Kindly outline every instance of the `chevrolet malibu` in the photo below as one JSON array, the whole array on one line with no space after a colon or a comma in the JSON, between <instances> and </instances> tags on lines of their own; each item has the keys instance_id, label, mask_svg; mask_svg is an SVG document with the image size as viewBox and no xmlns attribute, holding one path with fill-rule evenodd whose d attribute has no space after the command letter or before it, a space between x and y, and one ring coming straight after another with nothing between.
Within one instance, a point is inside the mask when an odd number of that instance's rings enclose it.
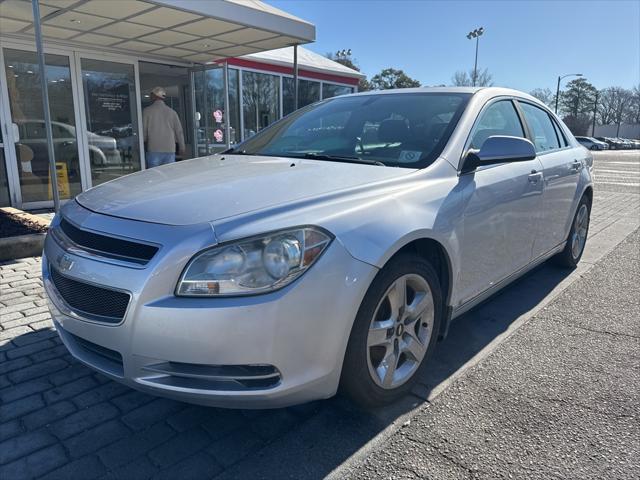
<instances>
[{"instance_id":1,"label":"chevrolet malibu","mask_svg":"<svg viewBox=\"0 0 640 480\"><path fill-rule=\"evenodd\" d=\"M300 109L227 152L136 173L91 189L66 204L53 221L43 250L43 277L56 329L73 357L113 379L143 391L193 403L234 408L279 407L333 396L339 389L366 406L386 404L405 394L420 375L437 341L446 335L451 321L550 257L565 267L576 267L585 248L592 202L591 156L547 107L529 95L503 88L427 88L363 93L334 98Z\"/></svg>"}]
</instances>

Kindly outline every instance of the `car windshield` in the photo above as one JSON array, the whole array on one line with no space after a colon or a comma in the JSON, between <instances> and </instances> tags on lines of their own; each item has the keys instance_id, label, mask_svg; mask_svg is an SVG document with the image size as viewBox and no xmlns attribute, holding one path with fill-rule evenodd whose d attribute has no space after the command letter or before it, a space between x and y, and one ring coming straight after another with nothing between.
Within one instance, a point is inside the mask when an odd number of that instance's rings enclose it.
<instances>
[{"instance_id":1,"label":"car windshield","mask_svg":"<svg viewBox=\"0 0 640 480\"><path fill-rule=\"evenodd\" d=\"M359 163L364 163L411 168L422 168L433 162L440 154L466 106L471 95L466 93L418 92L362 95L333 98L296 111L243 143L230 152L254 155L278 156Z\"/></svg>"}]
</instances>

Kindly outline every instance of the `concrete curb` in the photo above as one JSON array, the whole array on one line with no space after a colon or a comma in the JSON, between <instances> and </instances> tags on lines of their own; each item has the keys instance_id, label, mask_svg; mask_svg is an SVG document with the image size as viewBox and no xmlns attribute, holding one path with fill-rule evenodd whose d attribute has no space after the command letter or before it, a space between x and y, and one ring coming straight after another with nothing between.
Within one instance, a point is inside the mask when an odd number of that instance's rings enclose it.
<instances>
[{"instance_id":1,"label":"concrete curb","mask_svg":"<svg viewBox=\"0 0 640 480\"><path fill-rule=\"evenodd\" d=\"M26 257L41 256L44 244L46 233L37 233L4 238L0 238L0 261L3 261ZM44 218L10 207L0 208L0 210L9 215L31 221L44 227L48 227L50 222Z\"/></svg>"}]
</instances>

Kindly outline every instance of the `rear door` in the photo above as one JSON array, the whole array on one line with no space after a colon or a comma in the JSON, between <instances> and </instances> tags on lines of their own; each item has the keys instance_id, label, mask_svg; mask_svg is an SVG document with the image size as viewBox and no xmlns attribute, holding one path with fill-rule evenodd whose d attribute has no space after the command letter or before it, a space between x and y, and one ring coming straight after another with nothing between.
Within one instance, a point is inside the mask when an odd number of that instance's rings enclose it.
<instances>
[{"instance_id":1,"label":"rear door","mask_svg":"<svg viewBox=\"0 0 640 480\"><path fill-rule=\"evenodd\" d=\"M538 157L542 165L545 185L542 213L538 234L534 246L534 257L544 254L565 241L568 234L570 223L572 219L578 183L586 152L580 148L572 148L558 124L546 110L525 101L518 101L529 132L530 138L535 146Z\"/></svg>"}]
</instances>

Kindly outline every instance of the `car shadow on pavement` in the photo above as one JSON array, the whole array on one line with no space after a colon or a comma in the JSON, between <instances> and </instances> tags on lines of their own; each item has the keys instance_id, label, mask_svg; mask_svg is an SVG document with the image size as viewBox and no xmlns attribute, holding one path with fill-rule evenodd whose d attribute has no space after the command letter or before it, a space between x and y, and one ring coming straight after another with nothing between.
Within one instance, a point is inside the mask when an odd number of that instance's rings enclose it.
<instances>
[{"instance_id":1,"label":"car shadow on pavement","mask_svg":"<svg viewBox=\"0 0 640 480\"><path fill-rule=\"evenodd\" d=\"M342 397L284 409L255 411L207 408L150 396L116 383L82 365L70 356L52 329L22 334L0 348L0 478L34 477L50 472L61 478L149 478L153 476L177 478L324 478L359 451L402 415L424 404L436 387L446 381L519 318L535 307L572 272L545 264L454 322L447 338L439 344L412 395L389 407L369 411L361 410Z\"/></svg>"}]
</instances>

